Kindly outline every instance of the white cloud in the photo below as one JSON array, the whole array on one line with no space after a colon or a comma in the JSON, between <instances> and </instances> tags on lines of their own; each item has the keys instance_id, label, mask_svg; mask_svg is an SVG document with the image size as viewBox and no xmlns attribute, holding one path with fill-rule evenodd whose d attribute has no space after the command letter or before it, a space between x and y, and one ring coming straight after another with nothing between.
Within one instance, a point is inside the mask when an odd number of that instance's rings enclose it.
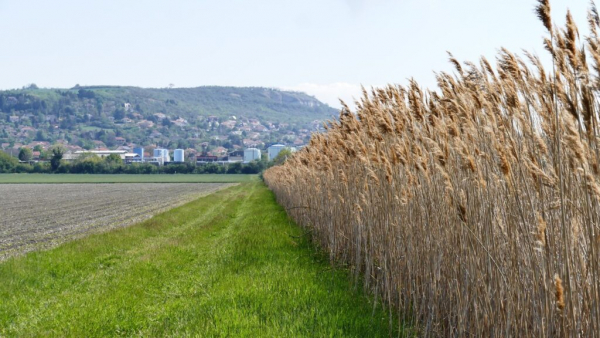
<instances>
[{"instance_id":1,"label":"white cloud","mask_svg":"<svg viewBox=\"0 0 600 338\"><path fill-rule=\"evenodd\" d=\"M335 108L341 108L340 99L344 101L349 107L354 108L354 101L360 99L362 96L362 92L361 85L342 82L335 82L337 83L326 84L304 83L295 86L282 88L288 90L304 92L315 97L321 101ZM370 91L371 86L365 86L366 90Z\"/></svg>"}]
</instances>

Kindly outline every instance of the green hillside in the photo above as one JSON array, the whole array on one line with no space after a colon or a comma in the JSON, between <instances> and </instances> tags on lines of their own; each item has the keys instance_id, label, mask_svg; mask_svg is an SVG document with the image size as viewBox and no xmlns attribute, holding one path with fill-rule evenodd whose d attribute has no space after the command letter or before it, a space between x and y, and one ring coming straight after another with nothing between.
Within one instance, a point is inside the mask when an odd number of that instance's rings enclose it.
<instances>
[{"instance_id":1,"label":"green hillside","mask_svg":"<svg viewBox=\"0 0 600 338\"><path fill-rule=\"evenodd\" d=\"M266 144L277 142L298 144L307 140L312 132L324 121L337 114L336 110L306 94L266 88L210 87L184 88L149 88L104 86L76 87L69 89L41 89L33 85L23 89L0 91L0 143L26 145L36 141L52 142L62 139L85 148L93 148L99 145L111 148L126 143L130 144L193 147L205 142L231 149L235 145L245 147L244 140Z\"/></svg>"}]
</instances>

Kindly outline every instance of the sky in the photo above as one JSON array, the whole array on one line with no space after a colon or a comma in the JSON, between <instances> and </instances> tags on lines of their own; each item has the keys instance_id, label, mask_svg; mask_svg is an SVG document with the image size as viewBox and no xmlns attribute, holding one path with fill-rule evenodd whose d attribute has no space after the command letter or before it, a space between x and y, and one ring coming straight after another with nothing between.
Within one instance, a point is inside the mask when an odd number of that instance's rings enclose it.
<instances>
[{"instance_id":1,"label":"sky","mask_svg":"<svg viewBox=\"0 0 600 338\"><path fill-rule=\"evenodd\" d=\"M532 0L253 0L0 0L0 89L20 88L31 83L48 88L69 88L75 85L127 85L145 87L193 87L209 85L230 86L258 86L303 91L334 107L339 107L339 98L351 103L360 96L362 86L369 88L392 84L406 84L412 77L424 87L435 88L434 71L453 72L446 51L450 51L460 61L477 61L482 55L493 61L500 46L518 53L524 49L547 59L542 43L545 31L533 12L536 2ZM554 20L562 26L566 12L570 8L581 32L585 32L588 0L551 0Z\"/></svg>"}]
</instances>

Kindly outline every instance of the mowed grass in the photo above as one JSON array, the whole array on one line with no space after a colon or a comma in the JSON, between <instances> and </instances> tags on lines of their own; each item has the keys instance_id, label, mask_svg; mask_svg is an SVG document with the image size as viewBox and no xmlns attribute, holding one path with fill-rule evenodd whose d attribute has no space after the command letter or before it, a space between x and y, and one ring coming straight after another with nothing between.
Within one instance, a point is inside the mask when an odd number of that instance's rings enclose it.
<instances>
[{"instance_id":1,"label":"mowed grass","mask_svg":"<svg viewBox=\"0 0 600 338\"><path fill-rule=\"evenodd\" d=\"M159 215L140 224L68 243L50 251L32 253L0 263L0 336L55 336L94 337L107 336L294 337L384 337L397 334L397 325L390 322L386 312L379 305L374 307L365 294L353 287L346 271L330 268L326 259L315 251L301 229L289 221L285 212L275 201L271 192L260 182L241 184L200 199Z\"/></svg>"},{"instance_id":2,"label":"mowed grass","mask_svg":"<svg viewBox=\"0 0 600 338\"><path fill-rule=\"evenodd\" d=\"M258 181L258 175L230 174L154 174L57 174L0 174L0 184L19 183L19 184L30 183L232 183L253 182Z\"/></svg>"}]
</instances>

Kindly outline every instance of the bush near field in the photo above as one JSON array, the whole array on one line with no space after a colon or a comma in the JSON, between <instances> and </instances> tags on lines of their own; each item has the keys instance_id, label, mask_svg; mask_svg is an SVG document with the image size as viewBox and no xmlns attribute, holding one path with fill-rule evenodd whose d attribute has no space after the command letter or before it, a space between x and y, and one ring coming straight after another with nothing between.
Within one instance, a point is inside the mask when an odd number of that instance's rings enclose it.
<instances>
[{"instance_id":1,"label":"bush near field","mask_svg":"<svg viewBox=\"0 0 600 338\"><path fill-rule=\"evenodd\" d=\"M599 337L600 333L600 190L599 178L600 64L600 19L594 6L590 12L590 35L581 40L569 13L565 29L556 28L552 23L549 1L540 0L536 12L549 32L543 43L553 58L553 69L546 69L536 56L526 53L525 60L502 48L495 68L483 57L478 64L451 59L457 74L439 73L437 90L423 90L413 81L407 86L390 86L365 93L354 114L346 107L341 110L339 121L330 122L325 133L314 135L308 147L292 156L284 165L270 168L263 177L293 218L311 231L314 240L329 252L331 260L351 267L357 277L406 318L418 322L424 336L526 337L569 336Z\"/></svg>"}]
</instances>

